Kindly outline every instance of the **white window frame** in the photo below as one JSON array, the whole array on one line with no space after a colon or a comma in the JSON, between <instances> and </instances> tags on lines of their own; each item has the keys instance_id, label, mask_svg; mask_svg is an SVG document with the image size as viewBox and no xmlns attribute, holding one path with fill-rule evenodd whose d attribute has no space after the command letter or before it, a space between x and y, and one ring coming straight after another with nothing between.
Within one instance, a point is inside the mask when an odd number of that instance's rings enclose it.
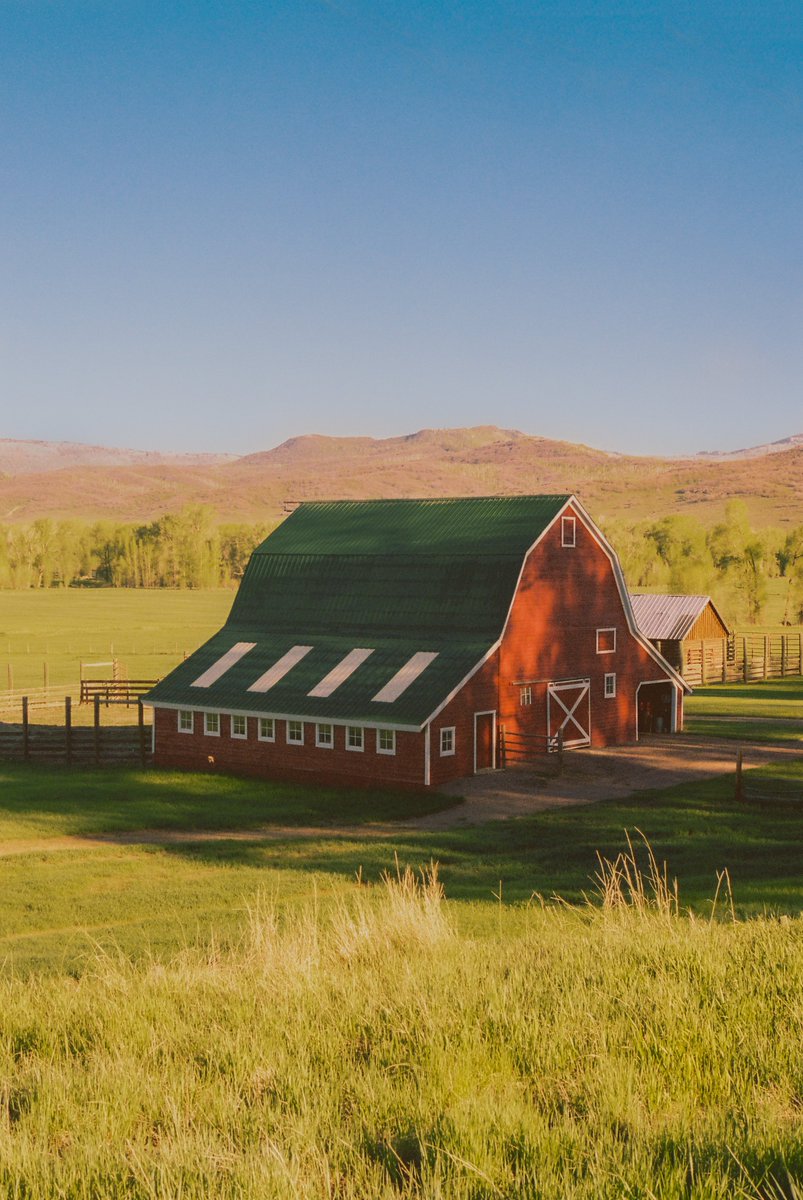
<instances>
[{"instance_id":1,"label":"white window frame","mask_svg":"<svg viewBox=\"0 0 803 1200\"><path fill-rule=\"evenodd\" d=\"M286 720L286 743L292 745L303 745L305 734L304 722L296 720ZM291 737L291 727L300 727L300 737Z\"/></svg>"},{"instance_id":2,"label":"white window frame","mask_svg":"<svg viewBox=\"0 0 803 1200\"><path fill-rule=\"evenodd\" d=\"M248 718L240 714L232 714L230 717L230 736L234 739L243 740L248 738ZM244 728L242 733L235 732L234 722L242 720L244 724Z\"/></svg>"},{"instance_id":3,"label":"white window frame","mask_svg":"<svg viewBox=\"0 0 803 1200\"><path fill-rule=\"evenodd\" d=\"M617 631L616 627L596 628L596 654L605 654L616 652ZM607 649L600 649L600 635L609 633L613 635L612 641L613 643L611 647Z\"/></svg>"},{"instance_id":4,"label":"white window frame","mask_svg":"<svg viewBox=\"0 0 803 1200\"><path fill-rule=\"evenodd\" d=\"M561 546L565 548L576 548L576 518L573 516L563 516L561 523Z\"/></svg>"},{"instance_id":5,"label":"white window frame","mask_svg":"<svg viewBox=\"0 0 803 1200\"><path fill-rule=\"evenodd\" d=\"M194 710L179 709L177 715L177 729L179 733L186 734L194 734ZM189 725L186 727L182 725L182 718L189 717Z\"/></svg>"},{"instance_id":6,"label":"white window frame","mask_svg":"<svg viewBox=\"0 0 803 1200\"><path fill-rule=\"evenodd\" d=\"M383 755L396 755L396 731L392 729L376 729L376 753ZM389 734L391 741L391 746L382 748L381 741L383 736L387 737Z\"/></svg>"},{"instance_id":7,"label":"white window frame","mask_svg":"<svg viewBox=\"0 0 803 1200\"><path fill-rule=\"evenodd\" d=\"M616 673L612 672L604 674L604 699L615 698L616 694Z\"/></svg>"},{"instance_id":8,"label":"white window frame","mask_svg":"<svg viewBox=\"0 0 803 1200\"><path fill-rule=\"evenodd\" d=\"M441 727L439 735L440 757L454 756L456 752L456 727L453 726L449 727ZM449 741L449 745L445 748L445 740Z\"/></svg>"},{"instance_id":9,"label":"white window frame","mask_svg":"<svg viewBox=\"0 0 803 1200\"><path fill-rule=\"evenodd\" d=\"M258 720L257 734L258 732L258 740L264 742L275 742L276 738L276 723L274 718L260 717ZM270 722L270 727L272 731L270 735L263 733L263 722Z\"/></svg>"},{"instance_id":10,"label":"white window frame","mask_svg":"<svg viewBox=\"0 0 803 1200\"><path fill-rule=\"evenodd\" d=\"M221 719L221 714L218 712L204 712L204 736L211 736L220 737ZM213 717L217 723L217 729L210 729L210 721Z\"/></svg>"},{"instance_id":11,"label":"white window frame","mask_svg":"<svg viewBox=\"0 0 803 1200\"><path fill-rule=\"evenodd\" d=\"M365 732L364 727L346 726L345 743L346 750L354 752L363 752L365 744ZM352 734L359 733L359 744L352 744Z\"/></svg>"},{"instance_id":12,"label":"white window frame","mask_svg":"<svg viewBox=\"0 0 803 1200\"><path fill-rule=\"evenodd\" d=\"M532 706L532 689L531 685L525 685L520 688L520 707Z\"/></svg>"},{"instance_id":13,"label":"white window frame","mask_svg":"<svg viewBox=\"0 0 803 1200\"><path fill-rule=\"evenodd\" d=\"M334 725L330 723L316 723L316 739L315 743L317 748L334 749ZM321 730L328 730L329 740L322 740Z\"/></svg>"}]
</instances>

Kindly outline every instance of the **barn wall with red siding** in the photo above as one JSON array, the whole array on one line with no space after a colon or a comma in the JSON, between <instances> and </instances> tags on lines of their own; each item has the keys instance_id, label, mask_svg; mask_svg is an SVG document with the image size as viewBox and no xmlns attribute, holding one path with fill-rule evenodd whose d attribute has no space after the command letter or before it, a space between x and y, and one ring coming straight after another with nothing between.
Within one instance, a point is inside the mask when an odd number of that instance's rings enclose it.
<instances>
[{"instance_id":1,"label":"barn wall with red siding","mask_svg":"<svg viewBox=\"0 0 803 1200\"><path fill-rule=\"evenodd\" d=\"M590 678L591 745L599 746L636 740L636 689L642 681L667 681L666 672L630 632L614 570L608 555L576 511L568 509L576 517L575 546L563 546L560 519L549 529L527 559L500 652L500 720L510 729L535 736L547 746L547 682ZM613 652L598 653L597 630L616 629L616 647ZM604 680L607 673L616 674L616 694L610 699L605 697ZM532 704L521 705L520 684L531 681Z\"/></svg>"},{"instance_id":2,"label":"barn wall with red siding","mask_svg":"<svg viewBox=\"0 0 803 1200\"><path fill-rule=\"evenodd\" d=\"M450 780L474 775L474 718L477 713L498 711L498 651L495 651L484 665L477 671L437 717L431 722L431 783L435 788ZM455 728L455 754L443 756L440 751L441 730Z\"/></svg>"},{"instance_id":3,"label":"barn wall with red siding","mask_svg":"<svg viewBox=\"0 0 803 1200\"><path fill-rule=\"evenodd\" d=\"M221 713L220 736L205 735L203 713L195 712L193 733L178 732L178 711L158 707L155 712L155 765L206 771L220 770L242 775L353 787L422 788L424 784L424 733L396 731L396 755L377 753L376 730L364 729L364 750L346 750L346 727L334 726L334 748L316 747L316 723L304 722L304 745L286 742L286 721L275 721L276 741L270 742L258 740L258 720L249 716L247 720L247 739L231 737L229 715Z\"/></svg>"}]
</instances>

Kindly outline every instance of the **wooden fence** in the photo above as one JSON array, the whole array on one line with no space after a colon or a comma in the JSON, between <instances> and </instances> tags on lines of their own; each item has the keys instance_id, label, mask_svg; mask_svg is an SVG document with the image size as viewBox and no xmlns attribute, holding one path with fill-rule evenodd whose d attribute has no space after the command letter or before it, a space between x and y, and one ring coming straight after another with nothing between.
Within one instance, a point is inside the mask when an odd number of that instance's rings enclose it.
<instances>
[{"instance_id":1,"label":"wooden fence","mask_svg":"<svg viewBox=\"0 0 803 1200\"><path fill-rule=\"evenodd\" d=\"M803 632L777 634L757 634L737 635L727 639L707 639L687 641L683 644L683 676L693 687L716 683L749 682L803 675Z\"/></svg>"},{"instance_id":2,"label":"wooden fence","mask_svg":"<svg viewBox=\"0 0 803 1200\"><path fill-rule=\"evenodd\" d=\"M91 726L74 726L72 719L72 697L64 697L64 721L58 724L33 723L30 718L30 707L27 696L23 697L17 720L0 722L0 758L9 761L30 761L71 765L146 765L151 759L151 726L145 723L143 704L138 701L138 721L136 725L101 726L101 700L94 699L94 719Z\"/></svg>"},{"instance_id":3,"label":"wooden fence","mask_svg":"<svg viewBox=\"0 0 803 1200\"><path fill-rule=\"evenodd\" d=\"M559 773L563 764L563 731L550 738L545 735L527 734L508 729L501 723L498 732L498 766L503 769L516 763L539 763L544 766L549 766L553 773Z\"/></svg>"},{"instance_id":4,"label":"wooden fence","mask_svg":"<svg viewBox=\"0 0 803 1200\"><path fill-rule=\"evenodd\" d=\"M80 704L94 703L96 698L106 707L113 705L136 706L139 702L140 698L153 688L157 680L81 680L80 687Z\"/></svg>"}]
</instances>

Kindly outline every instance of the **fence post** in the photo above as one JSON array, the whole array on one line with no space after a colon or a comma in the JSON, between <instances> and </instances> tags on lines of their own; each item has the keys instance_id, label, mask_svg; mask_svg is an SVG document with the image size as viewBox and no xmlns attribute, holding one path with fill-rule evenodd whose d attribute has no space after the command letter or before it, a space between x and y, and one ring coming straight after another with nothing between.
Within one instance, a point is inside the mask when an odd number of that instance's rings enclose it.
<instances>
[{"instance_id":1,"label":"fence post","mask_svg":"<svg viewBox=\"0 0 803 1200\"><path fill-rule=\"evenodd\" d=\"M67 765L71 765L72 761L72 696L65 696L65 736L66 758Z\"/></svg>"},{"instance_id":2,"label":"fence post","mask_svg":"<svg viewBox=\"0 0 803 1200\"><path fill-rule=\"evenodd\" d=\"M49 670L47 660L43 664L43 683L46 694L49 687ZM47 699L47 696L44 697Z\"/></svg>"},{"instance_id":3,"label":"fence post","mask_svg":"<svg viewBox=\"0 0 803 1200\"><path fill-rule=\"evenodd\" d=\"M764 635L764 650L763 673L763 677L768 679L769 664L770 648L769 644L770 640L768 635Z\"/></svg>"},{"instance_id":4,"label":"fence post","mask_svg":"<svg viewBox=\"0 0 803 1200\"><path fill-rule=\"evenodd\" d=\"M558 774L561 774L563 767L564 741L563 729L560 728L557 735Z\"/></svg>"},{"instance_id":5,"label":"fence post","mask_svg":"<svg viewBox=\"0 0 803 1200\"><path fill-rule=\"evenodd\" d=\"M140 760L143 767L146 765L146 745L144 715L144 707L141 699L138 699L138 720L139 738Z\"/></svg>"},{"instance_id":6,"label":"fence post","mask_svg":"<svg viewBox=\"0 0 803 1200\"><path fill-rule=\"evenodd\" d=\"M745 683L749 682L748 650L747 649L748 642L746 635L743 639L743 674Z\"/></svg>"},{"instance_id":7,"label":"fence post","mask_svg":"<svg viewBox=\"0 0 803 1200\"><path fill-rule=\"evenodd\" d=\"M787 657L787 635L782 633L781 640L781 676L783 679L786 675Z\"/></svg>"},{"instance_id":8,"label":"fence post","mask_svg":"<svg viewBox=\"0 0 803 1200\"><path fill-rule=\"evenodd\" d=\"M743 753L740 747L737 752L736 767L735 790L735 801L739 803L743 802L745 798L744 794L743 773L742 775L743 761Z\"/></svg>"},{"instance_id":9,"label":"fence post","mask_svg":"<svg viewBox=\"0 0 803 1200\"><path fill-rule=\"evenodd\" d=\"M7 665L7 676L8 690L11 691L13 690L13 667L10 661Z\"/></svg>"},{"instance_id":10,"label":"fence post","mask_svg":"<svg viewBox=\"0 0 803 1200\"><path fill-rule=\"evenodd\" d=\"M701 638L700 642L701 664L701 685L706 686L707 681L706 658L705 640Z\"/></svg>"},{"instance_id":11,"label":"fence post","mask_svg":"<svg viewBox=\"0 0 803 1200\"><path fill-rule=\"evenodd\" d=\"M99 695L95 695L94 700L94 754L95 764L99 766L100 760L100 699Z\"/></svg>"},{"instance_id":12,"label":"fence post","mask_svg":"<svg viewBox=\"0 0 803 1200\"><path fill-rule=\"evenodd\" d=\"M29 705L28 696L22 697L22 723L23 745L23 757L25 761L29 760L30 753L29 738Z\"/></svg>"}]
</instances>

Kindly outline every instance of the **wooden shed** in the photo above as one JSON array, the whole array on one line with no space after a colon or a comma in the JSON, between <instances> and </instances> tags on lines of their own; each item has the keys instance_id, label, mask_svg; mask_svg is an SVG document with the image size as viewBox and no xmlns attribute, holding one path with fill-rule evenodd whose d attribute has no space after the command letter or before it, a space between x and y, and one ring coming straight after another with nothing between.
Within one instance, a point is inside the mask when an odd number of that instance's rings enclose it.
<instances>
[{"instance_id":1,"label":"wooden shed","mask_svg":"<svg viewBox=\"0 0 803 1200\"><path fill-rule=\"evenodd\" d=\"M617 556L578 501L570 495L301 504L253 554L224 628L155 687L145 699L154 709L154 752L157 765L209 768L330 784L427 788L500 765L503 747L525 746L530 754L545 754L560 742L568 748L632 741L639 735L639 711L663 709L668 728L680 727L685 683L637 627Z\"/></svg>"},{"instance_id":2,"label":"wooden shed","mask_svg":"<svg viewBox=\"0 0 803 1200\"><path fill-rule=\"evenodd\" d=\"M667 661L692 685L700 685L706 682L724 678L731 636L731 631L708 595L679 595L633 594L631 600L639 629L656 647Z\"/></svg>"}]
</instances>

